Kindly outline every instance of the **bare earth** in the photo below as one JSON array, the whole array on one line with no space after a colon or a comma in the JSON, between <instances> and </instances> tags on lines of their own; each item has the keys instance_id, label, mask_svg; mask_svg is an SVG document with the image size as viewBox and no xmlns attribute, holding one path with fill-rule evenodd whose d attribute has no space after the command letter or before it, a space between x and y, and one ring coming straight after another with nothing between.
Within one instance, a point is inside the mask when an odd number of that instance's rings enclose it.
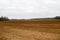
<instances>
[{"instance_id":1,"label":"bare earth","mask_svg":"<svg viewBox=\"0 0 60 40\"><path fill-rule=\"evenodd\" d=\"M0 22L0 26L1 28L0 28L0 40L60 40L60 20L59 23L58 22L55 22L55 23L47 23L47 22L43 22L43 23L41 22L41 23L38 23L38 21L36 22L35 21L32 21L33 23L29 23L30 21L27 22L24 22L25 23L19 21L19 24L18 21L17 22L14 21L14 22L3 22L4 23ZM6 25L6 23L8 24ZM30 26L29 28L28 26ZM14 26L14 25L16 25ZM44 27L44 26L46 26ZM52 27L52 26L54 26ZM40 22L40 21L39 22ZM13 23L13 24L12 23ZM42 24L41 23L42 23ZM16 24L17 24L17 25Z\"/></svg>"}]
</instances>

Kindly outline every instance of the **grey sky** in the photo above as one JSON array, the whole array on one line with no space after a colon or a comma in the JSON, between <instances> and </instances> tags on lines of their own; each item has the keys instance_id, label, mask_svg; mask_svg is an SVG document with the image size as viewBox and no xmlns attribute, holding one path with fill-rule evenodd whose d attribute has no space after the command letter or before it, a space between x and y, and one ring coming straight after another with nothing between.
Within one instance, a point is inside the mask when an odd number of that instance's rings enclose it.
<instances>
[{"instance_id":1,"label":"grey sky","mask_svg":"<svg viewBox=\"0 0 60 40\"><path fill-rule=\"evenodd\" d=\"M59 17L60 13L60 0L0 0L0 16L6 16L10 18L29 18L42 17L53 17L58 15Z\"/></svg>"}]
</instances>

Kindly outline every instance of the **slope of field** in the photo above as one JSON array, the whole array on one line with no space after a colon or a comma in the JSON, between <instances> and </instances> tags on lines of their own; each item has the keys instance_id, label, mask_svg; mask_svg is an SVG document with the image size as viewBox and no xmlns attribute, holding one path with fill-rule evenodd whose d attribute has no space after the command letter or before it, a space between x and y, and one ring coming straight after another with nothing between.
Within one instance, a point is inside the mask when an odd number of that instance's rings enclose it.
<instances>
[{"instance_id":1,"label":"slope of field","mask_svg":"<svg viewBox=\"0 0 60 40\"><path fill-rule=\"evenodd\" d=\"M0 40L60 40L60 20L16 20L14 21L0 21Z\"/></svg>"}]
</instances>

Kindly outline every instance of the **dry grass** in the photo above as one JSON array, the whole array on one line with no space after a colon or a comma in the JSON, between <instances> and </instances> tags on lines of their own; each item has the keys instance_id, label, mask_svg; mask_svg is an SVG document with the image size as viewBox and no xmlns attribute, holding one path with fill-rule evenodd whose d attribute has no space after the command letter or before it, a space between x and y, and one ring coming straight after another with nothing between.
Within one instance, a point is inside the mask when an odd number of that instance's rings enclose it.
<instances>
[{"instance_id":1,"label":"dry grass","mask_svg":"<svg viewBox=\"0 0 60 40\"><path fill-rule=\"evenodd\" d=\"M56 33L60 33L60 32L58 32L59 29L60 31L60 20L20 20L16 21L4 21L0 22L0 26L3 26L1 27L0 28L8 28L5 26L8 26L12 28L24 29L29 30L29 29L32 30L38 31L42 31L46 32L47 30L47 32L51 31L51 32L56 29L57 31Z\"/></svg>"},{"instance_id":2,"label":"dry grass","mask_svg":"<svg viewBox=\"0 0 60 40\"><path fill-rule=\"evenodd\" d=\"M0 40L7 40L7 38L1 37Z\"/></svg>"},{"instance_id":3,"label":"dry grass","mask_svg":"<svg viewBox=\"0 0 60 40\"><path fill-rule=\"evenodd\" d=\"M2 32L2 35L5 35L3 37L6 37L7 38L7 40L9 40L10 37L12 37L12 39L10 39L10 40L60 40L60 20L15 20L15 21L2 21L0 22L0 34ZM6 39L0 38L0 40L6 40ZM15 36L15 35L20 35L20 36ZM13 38L16 38L16 39L13 39ZM14 37L13 37L14 34ZM8 35L10 35L8 36ZM8 37L8 38L7 37Z\"/></svg>"}]
</instances>

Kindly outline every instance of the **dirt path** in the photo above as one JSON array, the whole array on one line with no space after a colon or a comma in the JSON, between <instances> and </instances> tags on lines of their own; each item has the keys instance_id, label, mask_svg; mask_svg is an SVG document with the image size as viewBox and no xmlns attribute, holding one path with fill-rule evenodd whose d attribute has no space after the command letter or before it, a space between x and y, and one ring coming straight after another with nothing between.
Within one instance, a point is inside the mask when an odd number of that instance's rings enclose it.
<instances>
[{"instance_id":1,"label":"dirt path","mask_svg":"<svg viewBox=\"0 0 60 40\"><path fill-rule=\"evenodd\" d=\"M29 30L17 29L12 28L8 29L0 30L0 34L2 34L2 38L0 39L5 40L7 39L8 40L60 40L60 34L49 33L45 32L41 32ZM5 39L2 39L3 38Z\"/></svg>"}]
</instances>

